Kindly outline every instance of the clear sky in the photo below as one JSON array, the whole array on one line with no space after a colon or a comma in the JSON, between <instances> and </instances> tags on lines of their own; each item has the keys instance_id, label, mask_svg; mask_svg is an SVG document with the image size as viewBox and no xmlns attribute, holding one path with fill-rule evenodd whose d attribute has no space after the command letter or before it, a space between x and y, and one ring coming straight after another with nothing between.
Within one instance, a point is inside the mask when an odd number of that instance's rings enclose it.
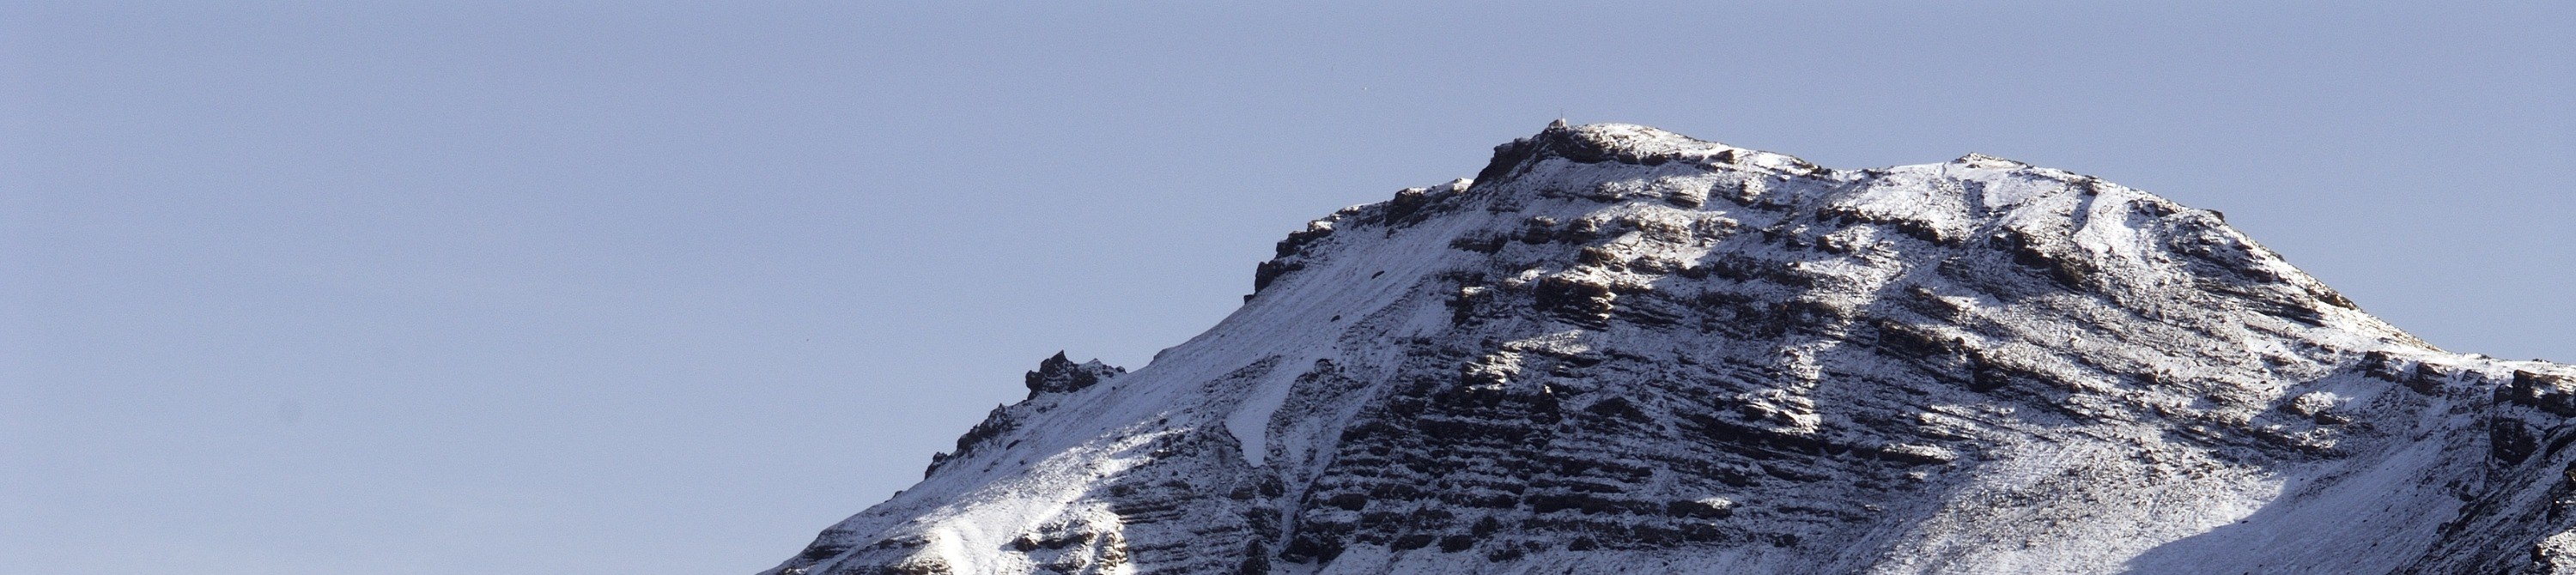
<instances>
[{"instance_id":1,"label":"clear sky","mask_svg":"<svg viewBox=\"0 0 2576 575\"><path fill-rule=\"evenodd\" d=\"M2087 173L2213 210L2390 321L2453 351L2576 360L2576 2L2159 2L2125 9L2073 3L1482 4L1235 6L879 3L554 4L514 2L212 3L6 3L0 6L0 573L750 573L790 556L822 528L917 480L925 463L995 404L1022 397L1019 374L1060 349L1134 368L1232 311L1273 241L1336 208L1475 173L1496 145L1556 119L1642 123L1845 168L1944 161L1974 151Z\"/></svg>"}]
</instances>

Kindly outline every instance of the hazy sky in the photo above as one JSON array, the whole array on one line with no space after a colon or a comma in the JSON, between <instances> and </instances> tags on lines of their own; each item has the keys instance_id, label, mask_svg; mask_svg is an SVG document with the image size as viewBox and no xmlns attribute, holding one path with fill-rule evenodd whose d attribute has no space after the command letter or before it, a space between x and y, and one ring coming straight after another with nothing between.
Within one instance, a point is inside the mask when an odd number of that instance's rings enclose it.
<instances>
[{"instance_id":1,"label":"hazy sky","mask_svg":"<svg viewBox=\"0 0 2576 575\"><path fill-rule=\"evenodd\" d=\"M2055 3L1620 5L1239 6L871 3L530 7L521 2L4 4L0 20L0 573L750 573L792 555L819 530L916 481L928 460L997 403L1021 398L1020 373L1060 349L1134 368L1231 312L1275 240L1332 210L1477 172L1494 146L1558 118L1640 123L1847 168L1944 161L1974 151L2087 173L2212 210L2389 321L2452 350L2576 361L2576 2L2158 3L2156 8L2068 8Z\"/></svg>"}]
</instances>

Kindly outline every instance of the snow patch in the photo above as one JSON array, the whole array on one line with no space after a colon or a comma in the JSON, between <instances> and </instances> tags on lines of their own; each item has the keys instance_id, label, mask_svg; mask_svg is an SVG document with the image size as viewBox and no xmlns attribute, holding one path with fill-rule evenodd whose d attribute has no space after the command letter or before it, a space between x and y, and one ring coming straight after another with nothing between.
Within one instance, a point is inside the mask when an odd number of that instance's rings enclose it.
<instances>
[{"instance_id":1,"label":"snow patch","mask_svg":"<svg viewBox=\"0 0 2576 575\"><path fill-rule=\"evenodd\" d=\"M1296 381L1319 358L1308 356L1275 363L1268 374L1259 379L1253 391L1224 421L1225 428L1241 445L1242 455L1247 463L1258 468L1266 464L1268 424L1274 414L1286 400Z\"/></svg>"}]
</instances>

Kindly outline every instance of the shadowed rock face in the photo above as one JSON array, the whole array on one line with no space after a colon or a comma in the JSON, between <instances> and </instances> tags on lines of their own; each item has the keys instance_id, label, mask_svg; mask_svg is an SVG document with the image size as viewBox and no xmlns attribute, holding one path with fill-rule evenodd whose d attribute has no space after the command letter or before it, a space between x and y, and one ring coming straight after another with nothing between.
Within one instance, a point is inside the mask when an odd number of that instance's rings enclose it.
<instances>
[{"instance_id":1,"label":"shadowed rock face","mask_svg":"<svg viewBox=\"0 0 2576 575\"><path fill-rule=\"evenodd\" d=\"M2550 572L2576 562L2576 462L2576 367L2445 353L2381 322L2204 211L2089 177L1974 154L1948 163L1846 171L1637 126L1560 124L1500 147L1476 180L1401 191L1390 201L1344 209L1282 240L1237 314L1133 373L1055 356L1029 375L1030 400L1001 408L937 460L924 483L835 526L771 573L1550 573L1614 571L1735 573Z\"/></svg>"}]
</instances>

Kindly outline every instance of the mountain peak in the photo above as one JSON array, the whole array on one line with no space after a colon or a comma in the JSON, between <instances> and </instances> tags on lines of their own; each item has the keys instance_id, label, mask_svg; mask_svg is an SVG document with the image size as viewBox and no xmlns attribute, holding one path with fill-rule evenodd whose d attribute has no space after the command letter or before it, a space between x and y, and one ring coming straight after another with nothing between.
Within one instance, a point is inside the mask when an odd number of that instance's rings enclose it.
<instances>
[{"instance_id":1,"label":"mountain peak","mask_svg":"<svg viewBox=\"0 0 2576 575\"><path fill-rule=\"evenodd\" d=\"M1990 156L1978 153L1970 153L1952 161L1951 163L1968 167L1977 168L2011 169L2032 167L2031 165L2023 162Z\"/></svg>"},{"instance_id":2,"label":"mountain peak","mask_svg":"<svg viewBox=\"0 0 2576 575\"><path fill-rule=\"evenodd\" d=\"M1571 125L1559 118L1535 135L1497 146L1491 163L1474 179L1482 183L1515 174L1532 163L1551 158L1559 158L1579 163L1613 162L1643 165L1659 165L1670 162L1756 166L1780 169L1815 170L1813 165L1789 156L1735 147L1720 143L1701 140L1656 128L1634 124L1606 123Z\"/></svg>"},{"instance_id":3,"label":"mountain peak","mask_svg":"<svg viewBox=\"0 0 2576 575\"><path fill-rule=\"evenodd\" d=\"M772 573L1541 573L1630 571L1732 573L2462 572L2475 568L2537 573L2576 561L2576 449L2576 367L2442 352L2381 321L2207 212L2089 176L1972 154L1950 162L1844 171L1638 125L1560 123L1501 146L1480 175L1341 210L1290 234L1255 272L1255 295L1220 324L1132 372L1056 354L1026 376L1029 399L994 410L914 487L833 527Z\"/></svg>"}]
</instances>

